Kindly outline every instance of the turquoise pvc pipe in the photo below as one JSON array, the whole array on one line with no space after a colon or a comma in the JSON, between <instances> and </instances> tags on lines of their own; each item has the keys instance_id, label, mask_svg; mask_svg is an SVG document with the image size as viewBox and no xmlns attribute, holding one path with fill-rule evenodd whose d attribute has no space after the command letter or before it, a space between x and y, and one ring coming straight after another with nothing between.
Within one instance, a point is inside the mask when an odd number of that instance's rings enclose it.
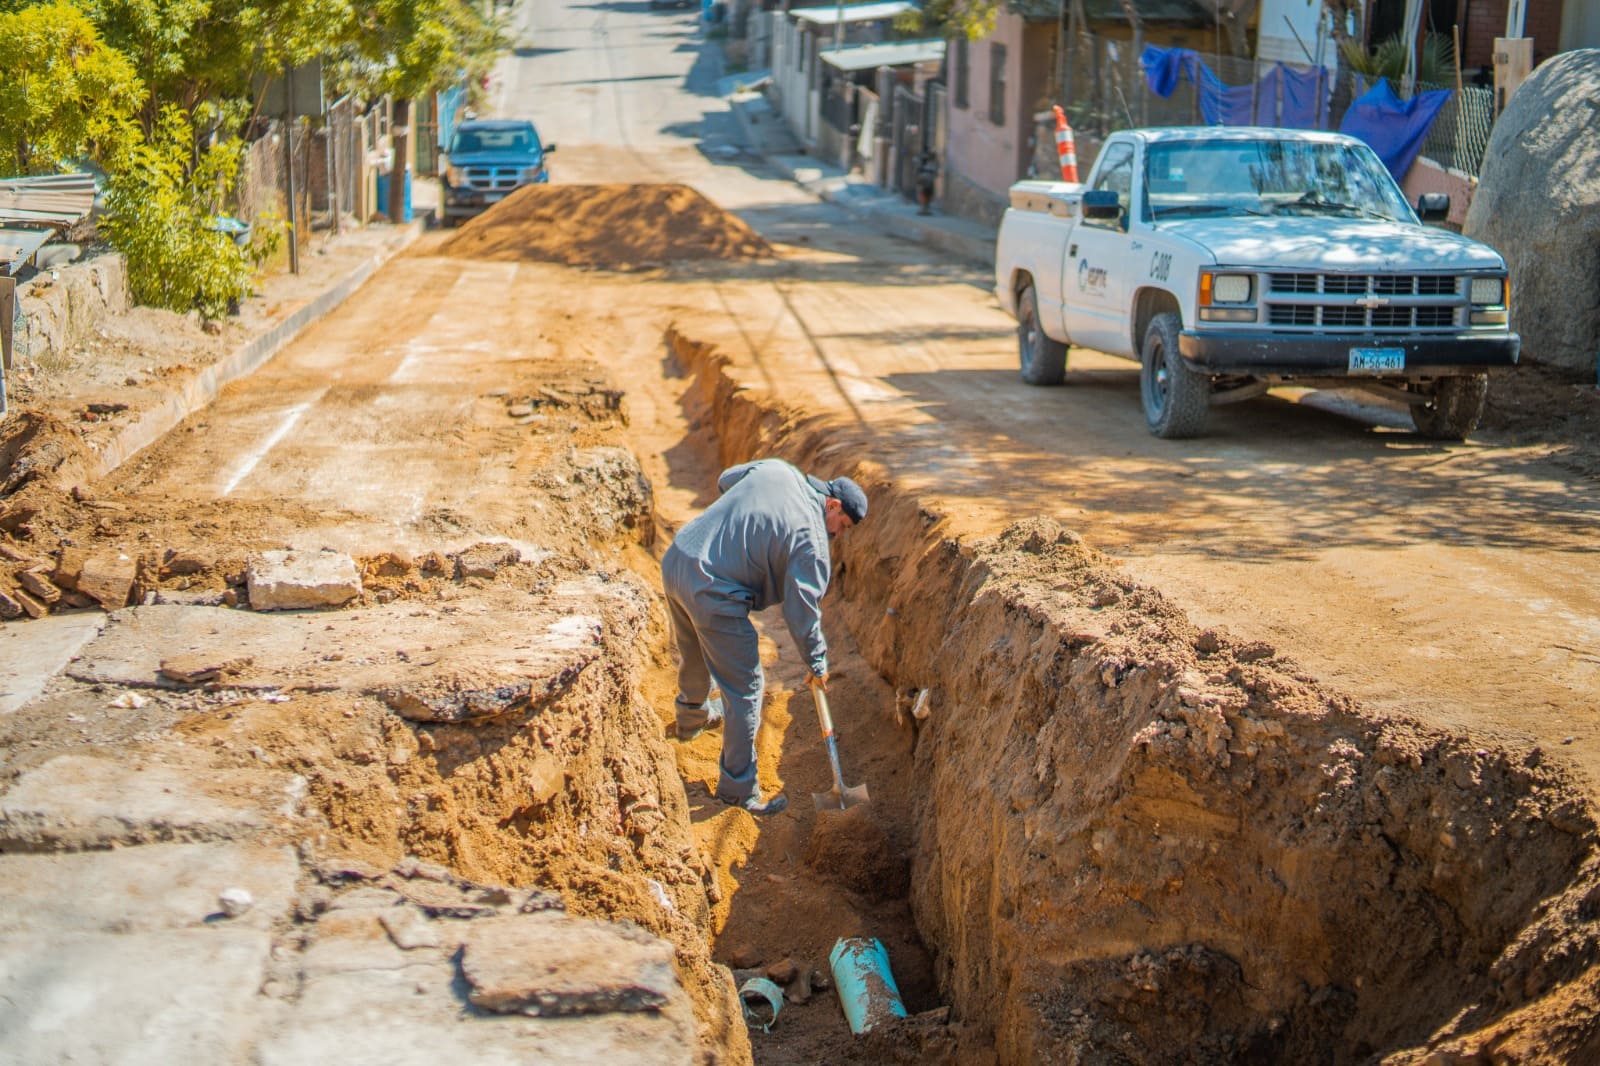
<instances>
[{"instance_id":1,"label":"turquoise pvc pipe","mask_svg":"<svg viewBox=\"0 0 1600 1066\"><path fill-rule=\"evenodd\" d=\"M858 1035L893 1017L907 1017L906 1011L893 978L887 953L881 942L873 938L843 938L837 941L830 955L830 965L839 999L852 1032Z\"/></svg>"}]
</instances>

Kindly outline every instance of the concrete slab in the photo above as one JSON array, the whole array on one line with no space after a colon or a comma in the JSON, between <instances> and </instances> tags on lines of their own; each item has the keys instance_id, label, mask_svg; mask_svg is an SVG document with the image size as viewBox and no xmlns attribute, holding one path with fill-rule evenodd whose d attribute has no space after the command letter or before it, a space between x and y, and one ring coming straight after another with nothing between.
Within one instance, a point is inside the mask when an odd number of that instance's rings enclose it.
<instances>
[{"instance_id":1,"label":"concrete slab","mask_svg":"<svg viewBox=\"0 0 1600 1066\"><path fill-rule=\"evenodd\" d=\"M270 937L258 929L222 926L144 934L60 936L25 934L0 936L0 1064L80 1063L125 1066L170 1066L175 1063L243 1063L258 1030L257 994L270 953Z\"/></svg>"},{"instance_id":2,"label":"concrete slab","mask_svg":"<svg viewBox=\"0 0 1600 1066\"><path fill-rule=\"evenodd\" d=\"M51 615L33 622L0 625L0 715L11 714L40 695L48 681L62 671L77 653L105 627L108 617L99 611Z\"/></svg>"},{"instance_id":3,"label":"concrete slab","mask_svg":"<svg viewBox=\"0 0 1600 1066\"><path fill-rule=\"evenodd\" d=\"M410 604L318 614L264 614L230 609L157 604L114 612L105 630L68 669L69 676L88 683L142 686L171 684L160 675L163 660L224 647L230 660L251 660L225 679L230 688L366 692L383 698L409 716L431 720L457 720L488 717L556 693L600 654L603 626L595 611L606 598L633 610L631 586L575 580L558 587L543 601L531 601L521 592L504 609L454 613L443 627L438 612Z\"/></svg>"},{"instance_id":4,"label":"concrete slab","mask_svg":"<svg viewBox=\"0 0 1600 1066\"><path fill-rule=\"evenodd\" d=\"M552 1016L657 1011L682 992L673 973L673 946L647 932L611 923L550 914L487 919L470 924L461 961L462 974L470 986L469 998L476 1006L497 1012Z\"/></svg>"},{"instance_id":5,"label":"concrete slab","mask_svg":"<svg viewBox=\"0 0 1600 1066\"><path fill-rule=\"evenodd\" d=\"M698 1060L692 1013L683 995L664 1011L546 1019L514 1015L481 1016L459 998L454 965L444 961L415 962L400 969L329 973L306 980L296 1003L257 1050L256 1059L260 1066L432 1066L442 1062L469 1062L477 1066L589 1066L594 1063L627 1063L642 1066L685 1066Z\"/></svg>"},{"instance_id":6,"label":"concrete slab","mask_svg":"<svg viewBox=\"0 0 1600 1066\"><path fill-rule=\"evenodd\" d=\"M47 850L109 847L116 844L232 839L251 836L290 818L307 785L298 775L258 770L226 769L151 763L137 766L84 755L61 755L23 774L0 799L0 846L9 851Z\"/></svg>"},{"instance_id":7,"label":"concrete slab","mask_svg":"<svg viewBox=\"0 0 1600 1066\"><path fill-rule=\"evenodd\" d=\"M227 844L169 844L65 854L0 856L0 937L21 934L139 933L197 927L219 912L218 894L233 887L246 889L256 902L245 915L225 921L231 927L270 931L275 922L288 916L294 903L298 864L289 847L231 843Z\"/></svg>"}]
</instances>

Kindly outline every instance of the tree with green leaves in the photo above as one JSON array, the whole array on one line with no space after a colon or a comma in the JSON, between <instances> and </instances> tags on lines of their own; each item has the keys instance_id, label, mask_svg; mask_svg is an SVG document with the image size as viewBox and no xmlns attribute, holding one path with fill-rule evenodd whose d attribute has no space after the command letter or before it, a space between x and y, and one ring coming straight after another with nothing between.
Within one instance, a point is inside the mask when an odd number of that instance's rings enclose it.
<instances>
[{"instance_id":1,"label":"tree with green leaves","mask_svg":"<svg viewBox=\"0 0 1600 1066\"><path fill-rule=\"evenodd\" d=\"M220 317L251 291L254 271L282 235L272 226L259 226L252 246L243 248L215 226L215 219L236 183L243 145L237 140L217 141L195 154L196 137L187 112L173 104L162 109L153 132L129 150L125 164L108 178L105 216L100 223L101 232L127 257L131 290L137 302L177 311L198 310L207 317Z\"/></svg>"},{"instance_id":2,"label":"tree with green leaves","mask_svg":"<svg viewBox=\"0 0 1600 1066\"><path fill-rule=\"evenodd\" d=\"M16 175L55 173L85 156L111 166L130 143L136 129L132 120L144 93L130 61L102 40L95 26L77 6L67 0L52 0L0 12L0 83L8 87L0 113L0 169Z\"/></svg>"}]
</instances>

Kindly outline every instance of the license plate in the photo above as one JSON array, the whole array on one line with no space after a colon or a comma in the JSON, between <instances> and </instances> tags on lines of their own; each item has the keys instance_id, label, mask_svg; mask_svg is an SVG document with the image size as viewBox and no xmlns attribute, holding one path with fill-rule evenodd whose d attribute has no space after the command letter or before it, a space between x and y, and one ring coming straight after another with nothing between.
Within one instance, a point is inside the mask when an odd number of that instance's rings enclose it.
<instances>
[{"instance_id":1,"label":"license plate","mask_svg":"<svg viewBox=\"0 0 1600 1066\"><path fill-rule=\"evenodd\" d=\"M483 198L485 203L493 203L499 201L504 197L505 193L501 192L490 192L484 194Z\"/></svg>"},{"instance_id":2,"label":"license plate","mask_svg":"<svg viewBox=\"0 0 1600 1066\"><path fill-rule=\"evenodd\" d=\"M1353 348L1349 350L1348 369L1350 373L1375 374L1405 370L1405 353L1403 348Z\"/></svg>"}]
</instances>

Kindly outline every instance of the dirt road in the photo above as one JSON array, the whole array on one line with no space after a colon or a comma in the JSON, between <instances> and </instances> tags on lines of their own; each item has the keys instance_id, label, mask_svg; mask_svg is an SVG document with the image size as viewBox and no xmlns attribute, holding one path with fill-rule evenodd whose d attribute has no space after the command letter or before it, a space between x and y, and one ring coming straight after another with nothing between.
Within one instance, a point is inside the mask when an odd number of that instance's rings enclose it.
<instances>
[{"instance_id":1,"label":"dirt road","mask_svg":"<svg viewBox=\"0 0 1600 1066\"><path fill-rule=\"evenodd\" d=\"M804 201L758 168L720 163L714 148L729 142L726 112L705 96L715 71L704 52L684 59L690 24L683 14L533 5L523 10L523 32L538 46L501 66L500 107L538 116L549 138L562 141L557 181L686 180L798 255L778 276L719 280L680 326L738 361L748 382L873 429L873 457L947 502L963 533L993 532L1020 515L1050 514L1123 560L1131 573L1169 592L1206 625L1227 625L1299 660L1308 671L1378 710L1404 708L1441 724L1524 738L1568 758L1600 786L1600 585L1589 579L1600 503L1570 469L1542 461L1549 448L1482 436L1460 446L1427 442L1407 432L1405 415L1358 397L1285 393L1217 411L1211 436L1196 442L1159 442L1143 430L1133 363L1074 351L1065 387L1033 390L1017 381L1013 323L996 309L991 278L899 241L874 238L833 207ZM641 294L626 301L641 314L654 299ZM612 70L616 79L580 78L583 70ZM673 41L675 60L649 46ZM647 382L627 382L636 399Z\"/></svg>"}]
</instances>

